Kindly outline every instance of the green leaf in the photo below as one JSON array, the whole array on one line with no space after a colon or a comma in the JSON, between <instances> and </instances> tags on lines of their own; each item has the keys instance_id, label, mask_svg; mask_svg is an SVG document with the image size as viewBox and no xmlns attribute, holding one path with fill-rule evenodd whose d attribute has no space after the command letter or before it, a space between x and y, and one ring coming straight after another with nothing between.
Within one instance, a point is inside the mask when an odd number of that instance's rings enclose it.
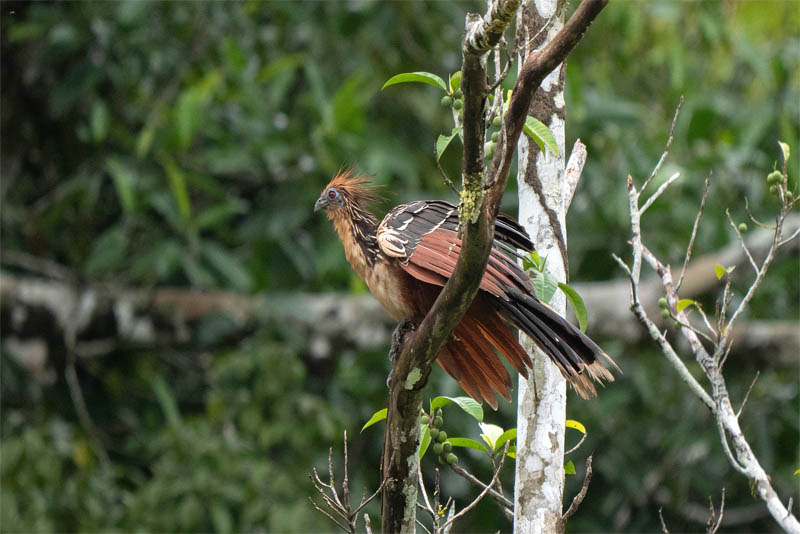
<instances>
[{"instance_id":1,"label":"green leaf","mask_svg":"<svg viewBox=\"0 0 800 534\"><path fill-rule=\"evenodd\" d=\"M782 141L778 141L778 143L781 149L783 155L784 161L784 162L788 163L790 155L790 145Z\"/></svg>"},{"instance_id":2,"label":"green leaf","mask_svg":"<svg viewBox=\"0 0 800 534\"><path fill-rule=\"evenodd\" d=\"M495 443L495 450L500 450L504 446L506 442L511 440L516 439L517 429L513 428L508 430L507 430L502 434L498 437Z\"/></svg>"},{"instance_id":3,"label":"green leaf","mask_svg":"<svg viewBox=\"0 0 800 534\"><path fill-rule=\"evenodd\" d=\"M236 196L227 199L222 203L213 205L201 213L198 214L194 222L197 229L200 230L207 228L211 228L223 223L233 216L245 213L247 212L247 203Z\"/></svg>"},{"instance_id":4,"label":"green leaf","mask_svg":"<svg viewBox=\"0 0 800 534\"><path fill-rule=\"evenodd\" d=\"M233 522L230 512L227 507L219 502L214 502L211 506L212 523L214 524L215 531L220 534L230 533L234 531Z\"/></svg>"},{"instance_id":5,"label":"green leaf","mask_svg":"<svg viewBox=\"0 0 800 534\"><path fill-rule=\"evenodd\" d=\"M136 146L136 156L140 159L147 155L154 139L155 131L155 125L151 123L147 123L142 129L137 137Z\"/></svg>"},{"instance_id":6,"label":"green leaf","mask_svg":"<svg viewBox=\"0 0 800 534\"><path fill-rule=\"evenodd\" d=\"M166 173L169 180L171 190L180 214L184 220L188 220L191 215L191 205L184 175L169 156L162 154L161 163Z\"/></svg>"},{"instance_id":7,"label":"green leaf","mask_svg":"<svg viewBox=\"0 0 800 534\"><path fill-rule=\"evenodd\" d=\"M800 468L798 468L798 469L794 471L794 475L800 475Z\"/></svg>"},{"instance_id":8,"label":"green leaf","mask_svg":"<svg viewBox=\"0 0 800 534\"><path fill-rule=\"evenodd\" d=\"M572 288L567 284L558 282L558 286L566 296L573 308L579 321L580 330L585 333L588 323L588 314L584 303L580 295Z\"/></svg>"},{"instance_id":9,"label":"green leaf","mask_svg":"<svg viewBox=\"0 0 800 534\"><path fill-rule=\"evenodd\" d=\"M131 169L116 158L109 158L106 162L106 168L113 180L119 201L123 211L127 214L134 212L136 208L136 201L134 189L135 176Z\"/></svg>"},{"instance_id":10,"label":"green leaf","mask_svg":"<svg viewBox=\"0 0 800 534\"><path fill-rule=\"evenodd\" d=\"M237 257L227 250L213 242L205 241L200 249L203 255L214 268L228 283L233 288L241 292L248 292L252 284L252 280L248 271L243 268Z\"/></svg>"},{"instance_id":11,"label":"green leaf","mask_svg":"<svg viewBox=\"0 0 800 534\"><path fill-rule=\"evenodd\" d=\"M552 131L545 125L533 117L527 116L523 129L534 141L539 146L540 150L544 151L546 146L554 155L558 155L558 146Z\"/></svg>"},{"instance_id":12,"label":"green leaf","mask_svg":"<svg viewBox=\"0 0 800 534\"><path fill-rule=\"evenodd\" d=\"M496 425L480 423L479 425L482 431L481 436L484 440L489 446L491 451L496 449L495 445L499 438L504 432L503 428Z\"/></svg>"},{"instance_id":13,"label":"green leaf","mask_svg":"<svg viewBox=\"0 0 800 534\"><path fill-rule=\"evenodd\" d=\"M94 240L92 248L84 267L85 273L90 276L98 276L107 275L111 272L122 266L128 252L128 234L125 226L120 223L111 227Z\"/></svg>"},{"instance_id":14,"label":"green leaf","mask_svg":"<svg viewBox=\"0 0 800 534\"><path fill-rule=\"evenodd\" d=\"M677 312L681 312L681 311L689 306L694 305L696 304L694 300L690 299L680 299L677 304L676 307Z\"/></svg>"},{"instance_id":15,"label":"green leaf","mask_svg":"<svg viewBox=\"0 0 800 534\"><path fill-rule=\"evenodd\" d=\"M180 426L181 420L177 404L169 386L162 376L158 375L152 380L152 387L169 426L173 428Z\"/></svg>"},{"instance_id":16,"label":"green leaf","mask_svg":"<svg viewBox=\"0 0 800 534\"><path fill-rule=\"evenodd\" d=\"M568 419L567 421L566 419L565 425L567 428L571 428L579 431L584 434L586 434L586 430L583 424L577 421Z\"/></svg>"},{"instance_id":17,"label":"green leaf","mask_svg":"<svg viewBox=\"0 0 800 534\"><path fill-rule=\"evenodd\" d=\"M452 140L456 137L461 128L462 127L456 127L449 136L447 136L440 134L436 142L436 155L438 161L444 152L447 148Z\"/></svg>"},{"instance_id":18,"label":"green leaf","mask_svg":"<svg viewBox=\"0 0 800 534\"><path fill-rule=\"evenodd\" d=\"M546 271L541 271L534 274L531 281L537 298L542 302L546 304L549 303L558 287L557 279Z\"/></svg>"},{"instance_id":19,"label":"green leaf","mask_svg":"<svg viewBox=\"0 0 800 534\"><path fill-rule=\"evenodd\" d=\"M572 461L568 461L564 466L564 468L565 474L570 475L575 475L576 473L575 467L573 462Z\"/></svg>"},{"instance_id":20,"label":"green leaf","mask_svg":"<svg viewBox=\"0 0 800 534\"><path fill-rule=\"evenodd\" d=\"M452 92L454 92L460 88L461 84L461 75L462 75L461 71L457 71L449 76L449 84Z\"/></svg>"},{"instance_id":21,"label":"green leaf","mask_svg":"<svg viewBox=\"0 0 800 534\"><path fill-rule=\"evenodd\" d=\"M721 279L726 273L728 274L732 273L735 269L736 266L724 267L719 264L715 264L715 273L718 279Z\"/></svg>"},{"instance_id":22,"label":"green leaf","mask_svg":"<svg viewBox=\"0 0 800 534\"><path fill-rule=\"evenodd\" d=\"M385 408L374 413L367 423L362 427L361 432L362 432L367 428L380 421L386 419L388 411L389 409Z\"/></svg>"},{"instance_id":23,"label":"green leaf","mask_svg":"<svg viewBox=\"0 0 800 534\"><path fill-rule=\"evenodd\" d=\"M204 103L199 91L189 89L179 96L177 107L177 129L179 146L186 149L190 144L199 123L199 119L204 113Z\"/></svg>"},{"instance_id":24,"label":"green leaf","mask_svg":"<svg viewBox=\"0 0 800 534\"><path fill-rule=\"evenodd\" d=\"M192 285L202 288L211 288L214 284L214 279L210 272L196 260L194 256L187 254L181 258L181 263L184 272Z\"/></svg>"},{"instance_id":25,"label":"green leaf","mask_svg":"<svg viewBox=\"0 0 800 534\"><path fill-rule=\"evenodd\" d=\"M512 445L512 446L509 447L508 451L507 456L513 459L517 458L516 457L516 447Z\"/></svg>"},{"instance_id":26,"label":"green leaf","mask_svg":"<svg viewBox=\"0 0 800 534\"><path fill-rule=\"evenodd\" d=\"M411 73L405 73L396 75L391 78L383 85L382 90L389 86L401 83L415 82L422 83L438 87L447 93L447 86L442 78L434 74L426 72L415 72Z\"/></svg>"},{"instance_id":27,"label":"green leaf","mask_svg":"<svg viewBox=\"0 0 800 534\"><path fill-rule=\"evenodd\" d=\"M95 143L98 143L104 140L107 134L109 125L109 115L108 108L102 100L96 100L92 107L90 122L91 126L92 138Z\"/></svg>"},{"instance_id":28,"label":"green leaf","mask_svg":"<svg viewBox=\"0 0 800 534\"><path fill-rule=\"evenodd\" d=\"M453 447L458 447L469 448L477 450L484 452L488 452L485 446L479 442L475 440L468 438L458 438L460 437L452 438L453 437L446 439L451 443Z\"/></svg>"},{"instance_id":29,"label":"green leaf","mask_svg":"<svg viewBox=\"0 0 800 534\"><path fill-rule=\"evenodd\" d=\"M542 271L544 268L544 263L538 254L539 253L535 250L523 257L523 270L531 270Z\"/></svg>"},{"instance_id":30,"label":"green leaf","mask_svg":"<svg viewBox=\"0 0 800 534\"><path fill-rule=\"evenodd\" d=\"M420 446L418 456L421 460L423 458L431 442L430 429L428 425L422 425L421 431Z\"/></svg>"},{"instance_id":31,"label":"green leaf","mask_svg":"<svg viewBox=\"0 0 800 534\"><path fill-rule=\"evenodd\" d=\"M431 402L431 410L440 408L452 402L456 404L464 411L479 422L483 420L484 413L480 404L470 397L450 397L440 396L435 398Z\"/></svg>"}]
</instances>

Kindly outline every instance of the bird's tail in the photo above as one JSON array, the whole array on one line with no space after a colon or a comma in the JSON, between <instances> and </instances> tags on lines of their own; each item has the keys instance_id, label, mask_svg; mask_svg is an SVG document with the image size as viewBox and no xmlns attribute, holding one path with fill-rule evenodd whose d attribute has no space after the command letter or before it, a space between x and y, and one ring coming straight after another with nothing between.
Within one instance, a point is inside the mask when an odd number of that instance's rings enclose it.
<instances>
[{"instance_id":1,"label":"bird's tail","mask_svg":"<svg viewBox=\"0 0 800 534\"><path fill-rule=\"evenodd\" d=\"M579 395L584 398L596 395L595 383L601 384L605 381L614 381L614 377L605 366L620 370L616 364L594 341L548 306L521 291L511 288L508 292L508 300L500 298L496 299L501 309L501 315L530 338L548 356Z\"/></svg>"}]
</instances>

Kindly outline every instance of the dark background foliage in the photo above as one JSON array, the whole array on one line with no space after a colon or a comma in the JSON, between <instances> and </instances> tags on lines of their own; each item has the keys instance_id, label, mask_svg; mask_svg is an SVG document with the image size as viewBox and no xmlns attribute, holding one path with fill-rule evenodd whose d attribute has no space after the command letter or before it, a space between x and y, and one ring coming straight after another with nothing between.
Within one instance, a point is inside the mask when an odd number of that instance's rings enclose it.
<instances>
[{"instance_id":1,"label":"dark background foliage","mask_svg":"<svg viewBox=\"0 0 800 534\"><path fill-rule=\"evenodd\" d=\"M423 70L445 75L460 68L459 45L465 12L484 9L476 2L124 2L1 3L2 20L2 251L21 251L62 264L81 282L154 288L170 286L284 296L312 292L364 293L367 289L352 273L327 221L310 209L324 183L345 164L375 175L388 197L379 209L417 197L453 197L441 181L432 156L435 137L451 127L435 88L424 86L380 87L395 73ZM2 346L2 531L318 531L332 528L307 502L309 469L324 466L330 445L339 455L343 429L350 433L354 488L377 487L382 434L379 425L358 435L361 425L385 403L386 350L364 351L336 345L328 358L314 358L308 337L288 321L262 321L232 338L224 316L204 319L197 336L164 350L122 350L78 363L78 376L93 421L103 435L110 465L103 463L76 414L64 377L64 349L49 352L50 379L36 379ZM567 137L586 142L590 157L568 219L571 280L607 280L621 276L609 254L624 254L629 230L625 176L642 181L660 156L679 96L686 96L671 155L657 182L680 169L681 183L648 211L644 231L656 253L680 263L705 178L713 169L711 196L695 253L710 253L735 239L723 212L743 221L745 196L757 216L768 219L776 208L763 179L779 158L776 140L786 140L799 153L800 13L793 2L611 3L570 58L567 79ZM584 457L595 451L595 475L588 497L569 525L571 531L659 531L658 508L674 531L704 529L690 512L726 490L726 513L745 518L726 530L771 531L776 527L725 458L711 418L651 346L599 340L625 372L593 402L571 396L567 414L587 426L589 441L573 455L579 476L568 477L567 499L578 490ZM798 367L774 364L766 353L726 365L734 400L741 400L757 368L762 371L741 422L781 496L798 499ZM783 257L754 303L752 317L798 320L800 261ZM486 502L459 528L464 531L509 530L493 503ZM478 438L477 426L455 408L446 408L448 433ZM437 370L430 394L460 394L453 382ZM463 502L473 493L460 480L446 478L444 490ZM506 405L486 419L507 428L514 425L514 406ZM461 461L486 477L489 467L479 456L465 453ZM458 175L459 153L452 147L443 160L448 173ZM797 157L788 166L792 185L797 188ZM509 213L516 209L513 183L505 201ZM506 489L513 487L511 468L504 477ZM5 262L11 273L31 274Z\"/></svg>"}]
</instances>

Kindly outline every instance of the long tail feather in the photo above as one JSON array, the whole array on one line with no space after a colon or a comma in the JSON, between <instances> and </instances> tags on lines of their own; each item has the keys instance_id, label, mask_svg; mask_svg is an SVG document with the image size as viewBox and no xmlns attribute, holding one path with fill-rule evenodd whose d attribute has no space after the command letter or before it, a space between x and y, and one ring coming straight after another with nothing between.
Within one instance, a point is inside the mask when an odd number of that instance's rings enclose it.
<instances>
[{"instance_id":1,"label":"long tail feather","mask_svg":"<svg viewBox=\"0 0 800 534\"><path fill-rule=\"evenodd\" d=\"M604 365L608 365L620 370L612 359L586 335L549 307L532 297L512 288L508 293L509 301L497 300L511 321L538 345L543 352L555 363L563 375L583 398L596 395L595 382L602 384L604 380L613 382L614 378Z\"/></svg>"}]
</instances>

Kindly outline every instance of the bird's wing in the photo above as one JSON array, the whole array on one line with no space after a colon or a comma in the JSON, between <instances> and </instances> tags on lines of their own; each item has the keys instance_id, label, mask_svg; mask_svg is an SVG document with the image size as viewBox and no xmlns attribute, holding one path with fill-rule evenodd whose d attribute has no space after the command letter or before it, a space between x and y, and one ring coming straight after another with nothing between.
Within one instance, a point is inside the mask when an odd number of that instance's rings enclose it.
<instances>
[{"instance_id":1,"label":"bird's wing","mask_svg":"<svg viewBox=\"0 0 800 534\"><path fill-rule=\"evenodd\" d=\"M410 274L421 281L442 286L452 274L461 249L461 240L458 234L458 212L457 207L444 201L418 201L398 206L388 213L379 226L377 232L377 241L384 254L399 260L402 267ZM518 255L517 250L533 251L533 244L524 229L515 220L501 215L495 221L495 241L480 288L498 297L505 298L506 287L515 287L525 292L530 292L530 281L509 255Z\"/></svg>"},{"instance_id":2,"label":"bird's wing","mask_svg":"<svg viewBox=\"0 0 800 534\"><path fill-rule=\"evenodd\" d=\"M495 364L494 355L485 347L487 339L524 375L531 361L513 337L507 337L502 333L503 323L512 325L526 334L546 353L580 394L585 397L596 394L592 381L614 380L602 363L612 367L617 365L590 338L536 298L529 277L516 263L517 248L527 251L533 250L533 245L522 227L512 219L499 216L495 223L495 239L480 286L482 293L464 317L440 363L477 401L481 398L496 406L491 389L507 397L509 385L505 375ZM453 273L461 248L461 240L458 235L458 215L456 206L440 201L418 201L397 207L387 214L377 229L377 242L383 253L398 260L399 265L416 280L442 287Z\"/></svg>"}]
</instances>

